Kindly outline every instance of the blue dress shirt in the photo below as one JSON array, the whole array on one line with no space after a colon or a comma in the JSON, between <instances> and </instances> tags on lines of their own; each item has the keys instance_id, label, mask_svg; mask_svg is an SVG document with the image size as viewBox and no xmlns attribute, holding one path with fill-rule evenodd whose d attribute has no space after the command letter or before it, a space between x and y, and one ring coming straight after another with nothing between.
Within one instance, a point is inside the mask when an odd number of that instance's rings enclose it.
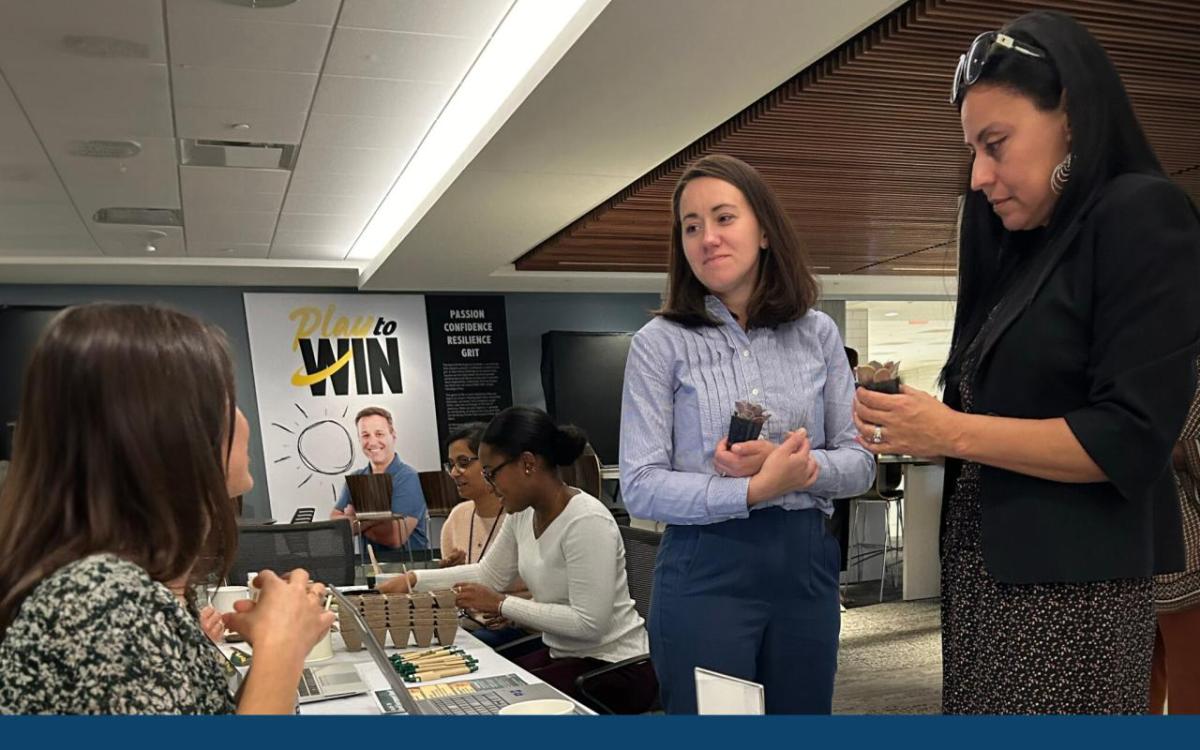
<instances>
[{"instance_id":1,"label":"blue dress shirt","mask_svg":"<svg viewBox=\"0 0 1200 750\"><path fill-rule=\"evenodd\" d=\"M872 483L876 464L872 455L854 441L857 431L851 418L855 383L835 324L826 314L813 310L797 320L771 328L742 329L722 302L712 295L706 297L706 309L720 326L689 328L659 317L646 324L633 338L625 373L621 421L620 466L622 496L632 516L673 524L707 524L745 517L753 510L776 506L789 510L816 508L831 515L833 499L862 494ZM716 445L727 435L730 418L738 400L756 402L771 414L760 437L779 443L786 432L806 428L820 472L817 481L805 491L791 493L748 507L749 478L721 477L712 463Z\"/></svg>"}]
</instances>

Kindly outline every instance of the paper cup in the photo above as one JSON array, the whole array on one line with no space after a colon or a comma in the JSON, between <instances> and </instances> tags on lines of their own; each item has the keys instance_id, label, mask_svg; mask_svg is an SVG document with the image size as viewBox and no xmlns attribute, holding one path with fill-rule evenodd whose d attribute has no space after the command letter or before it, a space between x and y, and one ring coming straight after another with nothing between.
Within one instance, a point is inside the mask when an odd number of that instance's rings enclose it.
<instances>
[{"instance_id":1,"label":"paper cup","mask_svg":"<svg viewBox=\"0 0 1200 750\"><path fill-rule=\"evenodd\" d=\"M327 632L325 636L312 648L305 660L305 663L317 662L329 659L333 657L333 649L332 636L331 632Z\"/></svg>"},{"instance_id":2,"label":"paper cup","mask_svg":"<svg viewBox=\"0 0 1200 750\"><path fill-rule=\"evenodd\" d=\"M530 700L516 703L505 706L499 710L498 715L569 715L575 713L575 704L569 700L563 699L550 698Z\"/></svg>"},{"instance_id":3,"label":"paper cup","mask_svg":"<svg viewBox=\"0 0 1200 750\"><path fill-rule=\"evenodd\" d=\"M248 587L244 586L221 586L212 597L212 605L219 613L228 613L234 611L234 601L249 599L250 595Z\"/></svg>"}]
</instances>

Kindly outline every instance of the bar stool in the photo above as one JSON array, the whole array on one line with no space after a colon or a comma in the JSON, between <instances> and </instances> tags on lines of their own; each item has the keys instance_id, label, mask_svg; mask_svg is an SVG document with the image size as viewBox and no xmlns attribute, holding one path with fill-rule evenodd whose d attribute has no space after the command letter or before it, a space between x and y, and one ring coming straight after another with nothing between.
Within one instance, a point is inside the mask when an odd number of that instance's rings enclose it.
<instances>
[{"instance_id":1,"label":"bar stool","mask_svg":"<svg viewBox=\"0 0 1200 750\"><path fill-rule=\"evenodd\" d=\"M901 464L881 463L877 467L875 487L863 495L853 498L853 512L851 522L851 532L857 542L852 546L856 552L851 558L861 580L862 562L882 554L883 564L881 573L879 601L883 602L883 594L889 568L903 561L903 491L899 487L903 476ZM885 533L883 544L870 544L863 542L866 526L860 505L878 506L882 508ZM892 503L896 504L899 543L893 544L890 512ZM893 553L895 559L888 561L889 553Z\"/></svg>"}]
</instances>

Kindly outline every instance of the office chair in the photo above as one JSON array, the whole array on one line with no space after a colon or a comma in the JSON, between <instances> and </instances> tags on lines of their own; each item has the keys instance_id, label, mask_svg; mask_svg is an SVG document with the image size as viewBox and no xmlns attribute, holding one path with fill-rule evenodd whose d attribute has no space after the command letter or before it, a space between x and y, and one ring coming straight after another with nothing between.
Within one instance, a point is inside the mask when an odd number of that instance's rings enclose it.
<instances>
[{"instance_id":1,"label":"office chair","mask_svg":"<svg viewBox=\"0 0 1200 750\"><path fill-rule=\"evenodd\" d=\"M866 560L881 554L883 566L881 573L879 601L883 601L884 591L889 565L896 565L902 561L903 541L903 490L898 489L903 477L903 466L896 463L882 463L877 466L875 486L863 495L853 498L854 510L852 524L856 540L854 562L858 569L860 581L862 564ZM866 529L864 520L860 509L861 505L882 506L885 535L883 545L867 544L862 541ZM892 503L896 503L899 543L893 545L890 512ZM888 563L889 552L897 558Z\"/></svg>"},{"instance_id":2,"label":"office chair","mask_svg":"<svg viewBox=\"0 0 1200 750\"><path fill-rule=\"evenodd\" d=\"M629 526L619 526L624 545L628 589L638 613L648 622L652 598L654 569L662 534L658 532ZM608 714L616 713L594 693L599 676L650 661L650 654L643 654L584 673L576 679L576 686L589 705L599 713ZM650 710L657 708L655 704Z\"/></svg>"},{"instance_id":3,"label":"office chair","mask_svg":"<svg viewBox=\"0 0 1200 750\"><path fill-rule=\"evenodd\" d=\"M351 585L355 583L355 560L353 539L349 523L342 520L280 525L244 527L239 530L239 546L229 577L230 581L243 586L248 574L265 569L281 574L297 568L305 569L312 580L331 585Z\"/></svg>"},{"instance_id":4,"label":"office chair","mask_svg":"<svg viewBox=\"0 0 1200 750\"><path fill-rule=\"evenodd\" d=\"M602 493L601 464L598 456L595 452L590 443L588 443L581 454L572 465L560 468L560 474L564 482L570 486L575 487L603 501Z\"/></svg>"},{"instance_id":5,"label":"office chair","mask_svg":"<svg viewBox=\"0 0 1200 750\"><path fill-rule=\"evenodd\" d=\"M290 522L292 524L305 523L309 523L314 520L316 509L312 507L303 507L296 510Z\"/></svg>"}]
</instances>

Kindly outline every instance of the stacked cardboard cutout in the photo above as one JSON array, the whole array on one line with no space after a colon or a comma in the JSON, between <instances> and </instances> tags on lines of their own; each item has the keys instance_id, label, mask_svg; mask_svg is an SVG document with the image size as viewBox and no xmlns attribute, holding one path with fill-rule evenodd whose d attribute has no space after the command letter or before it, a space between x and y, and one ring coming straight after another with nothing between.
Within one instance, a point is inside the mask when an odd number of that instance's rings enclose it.
<instances>
[{"instance_id":1,"label":"stacked cardboard cutout","mask_svg":"<svg viewBox=\"0 0 1200 750\"><path fill-rule=\"evenodd\" d=\"M381 644L386 646L389 634L394 648L407 648L412 643L419 647L429 647L436 635L439 644L445 646L453 644L458 629L456 599L454 591L447 590L424 593L396 594L367 593L347 595L347 599L358 608L369 628ZM339 625L347 650L356 651L364 648L363 637L354 617L339 617Z\"/></svg>"}]
</instances>

